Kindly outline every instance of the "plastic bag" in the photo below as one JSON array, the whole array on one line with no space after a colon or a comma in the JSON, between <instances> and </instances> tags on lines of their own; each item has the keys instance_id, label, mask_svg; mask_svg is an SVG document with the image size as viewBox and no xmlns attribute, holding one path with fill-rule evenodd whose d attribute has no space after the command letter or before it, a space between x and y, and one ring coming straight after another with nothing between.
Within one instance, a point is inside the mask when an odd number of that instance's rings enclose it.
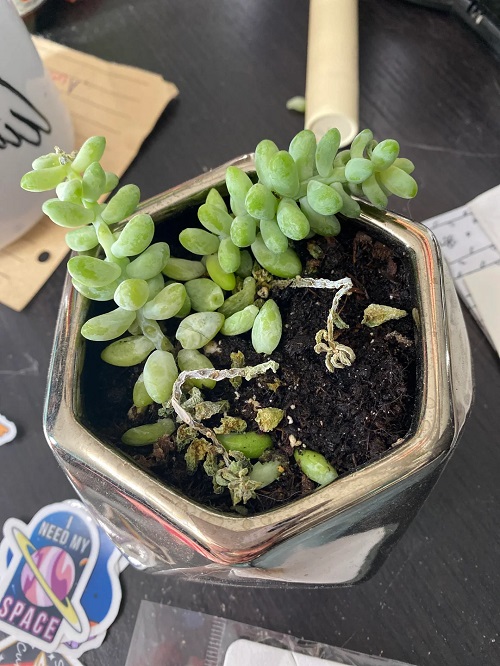
<instances>
[{"instance_id":1,"label":"plastic bag","mask_svg":"<svg viewBox=\"0 0 500 666\"><path fill-rule=\"evenodd\" d=\"M247 666L247 663L262 666L333 666L341 665L362 666L410 666L401 662L372 656L300 639L284 634L189 610L142 601L127 659L126 666L224 666Z\"/></svg>"}]
</instances>

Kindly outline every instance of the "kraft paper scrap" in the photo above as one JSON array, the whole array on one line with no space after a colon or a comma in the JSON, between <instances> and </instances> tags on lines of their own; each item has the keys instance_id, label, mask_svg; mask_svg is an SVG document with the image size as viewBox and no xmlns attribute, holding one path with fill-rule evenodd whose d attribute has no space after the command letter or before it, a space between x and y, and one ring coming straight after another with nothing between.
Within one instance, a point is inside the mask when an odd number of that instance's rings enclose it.
<instances>
[{"instance_id":1,"label":"kraft paper scrap","mask_svg":"<svg viewBox=\"0 0 500 666\"><path fill-rule=\"evenodd\" d=\"M42 59L71 114L75 132L75 147L80 146L89 136L99 134L107 137L107 148L102 163L104 168L121 176L132 161L168 103L177 96L178 90L175 85L164 80L162 76L133 67L108 62L39 37L32 38ZM0 302L20 312L44 284L68 252L64 237L67 230L55 225L44 216L39 223L20 239L0 251Z\"/></svg>"}]
</instances>

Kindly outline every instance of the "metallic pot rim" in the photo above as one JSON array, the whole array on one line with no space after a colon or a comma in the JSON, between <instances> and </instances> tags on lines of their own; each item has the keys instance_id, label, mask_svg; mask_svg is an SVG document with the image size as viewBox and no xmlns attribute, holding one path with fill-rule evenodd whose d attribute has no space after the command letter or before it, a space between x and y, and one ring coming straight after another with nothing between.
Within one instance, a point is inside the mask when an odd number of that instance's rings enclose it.
<instances>
[{"instance_id":1,"label":"metallic pot rim","mask_svg":"<svg viewBox=\"0 0 500 666\"><path fill-rule=\"evenodd\" d=\"M465 417L456 413L450 360L443 265L438 244L432 233L422 225L391 213L381 212L367 205L362 205L361 221L378 234L401 245L407 252L413 266L417 291L415 318L420 335L420 402L415 426L407 438L384 457L308 496L261 514L249 517L231 516L203 506L187 498L141 469L123 453L101 441L81 424L82 406L80 391L80 375L84 360L84 345L79 331L88 311L88 301L73 289L70 279L66 279L56 331L49 374L44 419L45 436L61 465L67 469L74 460L109 482L110 492L124 493L133 502L137 502L170 531L201 554L214 562L232 564L247 562L264 553L275 544L311 528L335 515L367 500L446 456L454 444ZM211 187L221 187L227 166L231 163L251 173L254 169L253 156L245 155L147 201L141 207L142 212L148 212L159 222L201 199ZM69 476L78 491L78 482Z\"/></svg>"}]
</instances>

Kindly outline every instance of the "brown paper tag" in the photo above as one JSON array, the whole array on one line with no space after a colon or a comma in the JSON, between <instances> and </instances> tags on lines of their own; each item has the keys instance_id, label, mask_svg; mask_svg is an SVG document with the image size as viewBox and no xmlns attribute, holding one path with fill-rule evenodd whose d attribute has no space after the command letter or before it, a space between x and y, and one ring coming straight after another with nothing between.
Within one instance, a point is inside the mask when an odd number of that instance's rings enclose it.
<instances>
[{"instance_id":1,"label":"brown paper tag","mask_svg":"<svg viewBox=\"0 0 500 666\"><path fill-rule=\"evenodd\" d=\"M106 137L107 147L102 162L104 168L121 176L130 164L166 106L178 93L177 86L164 80L162 76L133 67L107 62L39 37L33 37L34 43L42 59L71 114L75 132L75 146L79 147L90 135L102 135ZM68 252L64 239L67 230L56 226L44 216L39 223L20 239L0 251L0 301L18 312L24 308L47 280ZM72 147L61 147L68 150Z\"/></svg>"}]
</instances>

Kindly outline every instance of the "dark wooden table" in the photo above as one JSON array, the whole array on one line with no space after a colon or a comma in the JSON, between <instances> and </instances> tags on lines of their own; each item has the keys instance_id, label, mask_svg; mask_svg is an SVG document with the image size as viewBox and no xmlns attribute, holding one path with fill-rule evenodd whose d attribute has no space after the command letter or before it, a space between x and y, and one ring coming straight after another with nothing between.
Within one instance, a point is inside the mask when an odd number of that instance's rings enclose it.
<instances>
[{"instance_id":1,"label":"dark wooden table","mask_svg":"<svg viewBox=\"0 0 500 666\"><path fill-rule=\"evenodd\" d=\"M122 609L102 648L84 655L83 664L124 665L140 601L147 599L211 613L351 649L428 666L496 666L500 661L500 509L500 373L498 357L467 313L475 370L476 391L475 404L460 445L430 498L379 574L357 587L332 590L273 589L236 589L185 582L174 577L156 578L129 568L123 577L125 597ZM157 71L178 85L181 96L167 109L123 180L139 184L146 198L237 155L252 150L258 140L268 136L284 147L303 124L302 116L285 111L285 100L304 91L308 8L306 0L81 0L75 5L57 1L39 29L44 36L97 56ZM486 46L454 17L395 0L360 1L360 120L380 137L392 136L400 141L404 155L416 161L421 193L415 201L400 206L400 212L419 220L460 205L500 181L500 66ZM73 492L45 444L41 424L43 397L54 325L65 270L62 265L22 314L0 306L0 411L18 423L18 440L0 450L0 525L11 515L28 520L43 505L72 496Z\"/></svg>"}]
</instances>

